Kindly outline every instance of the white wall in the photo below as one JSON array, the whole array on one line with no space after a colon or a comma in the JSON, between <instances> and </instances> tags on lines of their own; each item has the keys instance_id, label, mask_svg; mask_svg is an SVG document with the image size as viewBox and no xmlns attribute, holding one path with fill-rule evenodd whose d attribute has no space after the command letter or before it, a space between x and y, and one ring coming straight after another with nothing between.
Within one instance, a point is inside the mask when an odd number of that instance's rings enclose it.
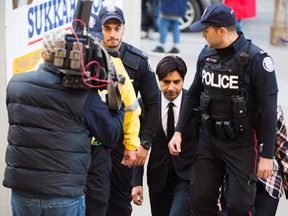
<instances>
[{"instance_id":1,"label":"white wall","mask_svg":"<svg viewBox=\"0 0 288 216\"><path fill-rule=\"evenodd\" d=\"M140 40L141 20L141 0L123 0L123 10L125 18L126 23L125 24L126 27L125 31L124 38L123 40L137 47L138 48L140 48Z\"/></svg>"},{"instance_id":2,"label":"white wall","mask_svg":"<svg viewBox=\"0 0 288 216\"><path fill-rule=\"evenodd\" d=\"M2 182L4 173L5 163L5 154L7 143L7 132L8 124L6 108L5 101L6 95L5 97L6 89L6 63L5 52L6 54L5 45L5 2L7 1L2 1L0 5L0 45L1 49L0 54L0 215L6 216L10 215L10 191L2 186Z\"/></svg>"}]
</instances>

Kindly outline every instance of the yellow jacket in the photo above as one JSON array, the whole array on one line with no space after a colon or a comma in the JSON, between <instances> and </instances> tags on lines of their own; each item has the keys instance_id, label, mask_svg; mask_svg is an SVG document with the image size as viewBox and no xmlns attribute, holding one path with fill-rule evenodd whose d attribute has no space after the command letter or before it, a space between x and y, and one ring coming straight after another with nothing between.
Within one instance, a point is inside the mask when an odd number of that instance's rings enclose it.
<instances>
[{"instance_id":1,"label":"yellow jacket","mask_svg":"<svg viewBox=\"0 0 288 216\"><path fill-rule=\"evenodd\" d=\"M123 143L126 149L129 150L137 150L140 145L140 140L139 136L140 124L139 116L141 112L141 109L137 99L135 93L132 83L124 67L120 58L117 58L111 57L113 63L118 73L125 77L125 83L122 87L120 92L122 101L124 102L125 106L125 111L123 127L124 137Z\"/></svg>"}]
</instances>

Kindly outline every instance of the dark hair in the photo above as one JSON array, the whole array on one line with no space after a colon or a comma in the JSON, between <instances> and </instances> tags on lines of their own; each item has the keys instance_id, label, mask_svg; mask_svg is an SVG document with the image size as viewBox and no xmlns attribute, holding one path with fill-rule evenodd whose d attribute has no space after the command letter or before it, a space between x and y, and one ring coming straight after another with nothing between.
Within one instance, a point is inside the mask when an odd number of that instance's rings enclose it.
<instances>
[{"instance_id":1,"label":"dark hair","mask_svg":"<svg viewBox=\"0 0 288 216\"><path fill-rule=\"evenodd\" d=\"M236 31L237 29L237 24L234 24L234 25L226 27L227 30L230 31Z\"/></svg>"},{"instance_id":2,"label":"dark hair","mask_svg":"<svg viewBox=\"0 0 288 216\"><path fill-rule=\"evenodd\" d=\"M180 57L172 55L170 55L163 58L163 59L158 62L156 69L156 73L158 77L159 80L161 80L168 74L175 70L178 72L179 72L180 76L184 79L185 76L187 71L187 67L183 59Z\"/></svg>"}]
</instances>

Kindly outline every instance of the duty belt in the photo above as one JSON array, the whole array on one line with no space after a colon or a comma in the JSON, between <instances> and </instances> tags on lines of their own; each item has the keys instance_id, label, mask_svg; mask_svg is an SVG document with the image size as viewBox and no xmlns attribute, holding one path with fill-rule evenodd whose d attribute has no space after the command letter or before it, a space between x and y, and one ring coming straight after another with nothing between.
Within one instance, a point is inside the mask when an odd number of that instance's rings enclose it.
<instances>
[{"instance_id":1,"label":"duty belt","mask_svg":"<svg viewBox=\"0 0 288 216\"><path fill-rule=\"evenodd\" d=\"M204 127L211 131L216 131L218 135L219 135L221 139L235 139L236 137L234 130L233 122L229 120L217 120L213 119L207 114L203 114L202 117L203 128Z\"/></svg>"}]
</instances>

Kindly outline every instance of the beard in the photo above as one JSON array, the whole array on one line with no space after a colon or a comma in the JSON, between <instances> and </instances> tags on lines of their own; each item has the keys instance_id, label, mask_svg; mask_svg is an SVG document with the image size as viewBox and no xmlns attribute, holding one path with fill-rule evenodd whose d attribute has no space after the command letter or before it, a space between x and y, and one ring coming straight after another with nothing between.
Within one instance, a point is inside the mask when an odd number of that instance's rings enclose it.
<instances>
[{"instance_id":1,"label":"beard","mask_svg":"<svg viewBox=\"0 0 288 216\"><path fill-rule=\"evenodd\" d=\"M112 39L114 40L109 39L109 40L102 41L105 47L111 49L116 49L120 47L121 42L120 40Z\"/></svg>"}]
</instances>

